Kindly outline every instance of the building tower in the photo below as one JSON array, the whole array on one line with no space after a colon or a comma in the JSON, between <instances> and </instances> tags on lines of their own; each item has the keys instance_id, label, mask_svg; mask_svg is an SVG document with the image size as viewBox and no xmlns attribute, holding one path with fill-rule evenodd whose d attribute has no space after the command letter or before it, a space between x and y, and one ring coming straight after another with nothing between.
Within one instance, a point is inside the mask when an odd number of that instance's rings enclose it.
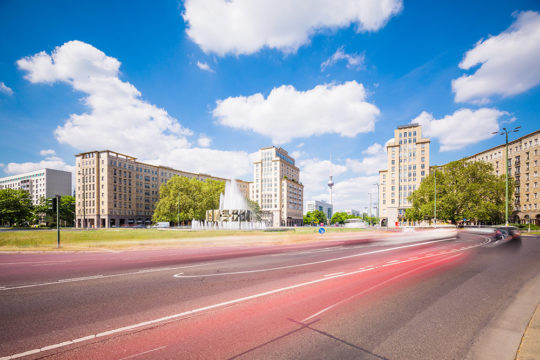
<instances>
[{"instance_id":1,"label":"building tower","mask_svg":"<svg viewBox=\"0 0 540 360\"><path fill-rule=\"evenodd\" d=\"M412 206L409 196L419 187L422 180L429 175L430 167L429 157L430 139L422 137L422 127L418 124L412 123L405 125L399 126L394 131L394 139L388 143L386 147L387 155L387 170L379 170L379 182L382 191L379 193L380 215L382 226L387 226L391 227L403 225L411 225L405 217L405 211Z\"/></svg>"},{"instance_id":2,"label":"building tower","mask_svg":"<svg viewBox=\"0 0 540 360\"><path fill-rule=\"evenodd\" d=\"M332 206L333 204L332 191L333 185L334 187L333 176L331 175L330 174L328 183L329 193L329 201Z\"/></svg>"},{"instance_id":3,"label":"building tower","mask_svg":"<svg viewBox=\"0 0 540 360\"><path fill-rule=\"evenodd\" d=\"M257 202L263 212L263 217L267 216L266 221L271 222L273 227L286 226L302 225L303 221L303 186L300 182L300 170L295 164L295 160L290 156L286 150L272 146L259 149L258 159L254 163L254 179L252 184L250 184L250 199Z\"/></svg>"},{"instance_id":4,"label":"building tower","mask_svg":"<svg viewBox=\"0 0 540 360\"><path fill-rule=\"evenodd\" d=\"M330 160L329 179L328 183L329 193L329 201L330 205L333 205L332 190L332 189L334 185L332 173L332 157L330 153Z\"/></svg>"}]
</instances>

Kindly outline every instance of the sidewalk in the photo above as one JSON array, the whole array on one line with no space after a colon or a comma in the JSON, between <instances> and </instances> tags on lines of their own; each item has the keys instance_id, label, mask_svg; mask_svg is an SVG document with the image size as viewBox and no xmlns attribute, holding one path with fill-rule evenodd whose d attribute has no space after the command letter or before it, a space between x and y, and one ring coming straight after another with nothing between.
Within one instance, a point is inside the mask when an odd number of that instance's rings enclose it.
<instances>
[{"instance_id":1,"label":"sidewalk","mask_svg":"<svg viewBox=\"0 0 540 360\"><path fill-rule=\"evenodd\" d=\"M516 360L535 360L540 359L540 303L539 303L534 314L530 321L522 339L520 346L517 353Z\"/></svg>"}]
</instances>

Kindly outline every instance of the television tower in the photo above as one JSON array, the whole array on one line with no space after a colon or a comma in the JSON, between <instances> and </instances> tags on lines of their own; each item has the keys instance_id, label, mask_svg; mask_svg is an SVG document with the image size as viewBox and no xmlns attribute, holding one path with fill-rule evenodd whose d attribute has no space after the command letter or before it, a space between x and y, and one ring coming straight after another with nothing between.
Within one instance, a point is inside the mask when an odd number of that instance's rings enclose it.
<instances>
[{"instance_id":1,"label":"television tower","mask_svg":"<svg viewBox=\"0 0 540 360\"><path fill-rule=\"evenodd\" d=\"M331 160L332 158L330 154L330 171L328 184L329 192L329 201L332 206L333 204L332 193L332 189L334 185L334 183L332 173L332 164Z\"/></svg>"}]
</instances>

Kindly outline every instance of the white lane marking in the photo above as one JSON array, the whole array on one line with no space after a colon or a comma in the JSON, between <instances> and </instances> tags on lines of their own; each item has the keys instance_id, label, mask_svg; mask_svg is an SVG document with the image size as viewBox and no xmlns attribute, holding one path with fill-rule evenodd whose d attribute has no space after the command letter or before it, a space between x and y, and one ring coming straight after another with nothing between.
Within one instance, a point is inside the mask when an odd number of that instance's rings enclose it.
<instances>
[{"instance_id":1,"label":"white lane marking","mask_svg":"<svg viewBox=\"0 0 540 360\"><path fill-rule=\"evenodd\" d=\"M425 242L406 245L386 249L378 250L357 254L334 258L318 261L300 264L291 265L272 268L267 268L263 269L240 271L235 272L217 273L211 274L189 275L177 274L173 275L174 277L181 278L209 277L231 275L255 273L278 270L300 267L324 263L337 261L345 259L379 253L393 251L405 248L413 247L418 246L445 241L449 241L447 237L446 239L436 240Z\"/></svg>"},{"instance_id":2,"label":"white lane marking","mask_svg":"<svg viewBox=\"0 0 540 360\"><path fill-rule=\"evenodd\" d=\"M333 304L317 312L302 320L303 323L337 306L354 298L365 294L379 287L404 276L423 268L454 257L460 256L463 254L456 254L451 256L425 264L403 273L397 275L360 292L340 301Z\"/></svg>"},{"instance_id":3,"label":"white lane marking","mask_svg":"<svg viewBox=\"0 0 540 360\"><path fill-rule=\"evenodd\" d=\"M119 359L120 360L124 360L134 358L139 356L142 355L152 352L160 350L166 348L166 346L162 346L160 347L146 351L129 356Z\"/></svg>"},{"instance_id":4,"label":"white lane marking","mask_svg":"<svg viewBox=\"0 0 540 360\"><path fill-rule=\"evenodd\" d=\"M267 256L291 256L309 254L314 254L323 252L336 251L343 251L345 248L342 246L337 246L333 248L326 248L309 250L301 251L289 251L275 254L271 254Z\"/></svg>"},{"instance_id":5,"label":"white lane marking","mask_svg":"<svg viewBox=\"0 0 540 360\"><path fill-rule=\"evenodd\" d=\"M88 280L100 278L104 277L104 275L95 275L91 276L83 277L58 280L59 283L70 282L74 282Z\"/></svg>"},{"instance_id":6,"label":"white lane marking","mask_svg":"<svg viewBox=\"0 0 540 360\"><path fill-rule=\"evenodd\" d=\"M183 269L202 266L209 264L207 263L193 265L177 267L171 267L151 269L146 269L133 272L116 274L104 275L94 275L85 277L62 279L58 280L49 282L32 284L15 286L0 286L0 291L5 291L19 289L61 284L74 282L85 281L96 279L101 279L117 277L133 275L155 272L173 270Z\"/></svg>"},{"instance_id":7,"label":"white lane marking","mask_svg":"<svg viewBox=\"0 0 540 360\"><path fill-rule=\"evenodd\" d=\"M345 273L343 272L339 272L337 273L327 274L323 276L325 277L339 275Z\"/></svg>"},{"instance_id":8,"label":"white lane marking","mask_svg":"<svg viewBox=\"0 0 540 360\"><path fill-rule=\"evenodd\" d=\"M20 262L4 263L0 263L0 266L5 265L21 265L38 264L34 266L36 266L41 264L45 265L61 263L66 263L74 261L72 260L59 260L57 261L50 261L30 262Z\"/></svg>"},{"instance_id":9,"label":"white lane marking","mask_svg":"<svg viewBox=\"0 0 540 360\"><path fill-rule=\"evenodd\" d=\"M135 324L95 334L72 340L65 341L57 344L47 346L46 348L56 348L97 338L111 335L163 322L181 318L208 310L219 308L278 293L315 284L331 280L338 278L357 274L377 269L379 267L373 267L366 269L362 269L338 275L326 277L302 283L292 285L248 296L227 301L175 314ZM41 348L27 351L23 353L14 354L0 358L0 360L7 360L41 352ZM472 247L482 246L485 242ZM405 260L400 263L407 262L413 260ZM455 256L461 255L457 253ZM396 265L397 263L391 264Z\"/></svg>"}]
</instances>

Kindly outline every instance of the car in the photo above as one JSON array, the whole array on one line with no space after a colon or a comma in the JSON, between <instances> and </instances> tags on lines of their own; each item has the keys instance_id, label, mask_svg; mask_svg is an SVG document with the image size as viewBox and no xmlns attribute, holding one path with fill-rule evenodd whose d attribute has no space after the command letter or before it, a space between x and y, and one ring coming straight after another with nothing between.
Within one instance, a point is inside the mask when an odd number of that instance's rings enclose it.
<instances>
[{"instance_id":1,"label":"car","mask_svg":"<svg viewBox=\"0 0 540 360\"><path fill-rule=\"evenodd\" d=\"M509 226L505 226L503 227L499 227L495 228L494 240L497 241L502 241L507 242L515 240L516 241L521 241L521 235L520 230L515 227Z\"/></svg>"}]
</instances>

